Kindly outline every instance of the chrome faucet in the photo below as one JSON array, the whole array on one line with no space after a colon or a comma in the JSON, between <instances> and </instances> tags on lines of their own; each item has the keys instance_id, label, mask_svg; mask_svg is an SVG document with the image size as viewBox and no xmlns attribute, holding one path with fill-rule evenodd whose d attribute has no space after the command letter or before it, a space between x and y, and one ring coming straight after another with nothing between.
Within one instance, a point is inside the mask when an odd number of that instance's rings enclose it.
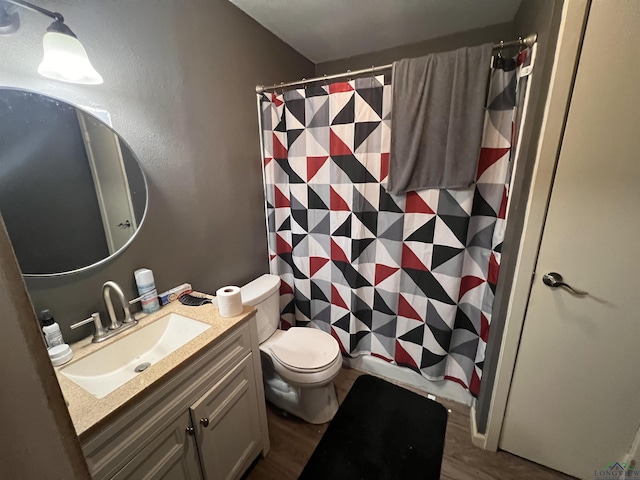
<instances>
[{"instance_id":1,"label":"chrome faucet","mask_svg":"<svg viewBox=\"0 0 640 480\"><path fill-rule=\"evenodd\" d=\"M86 324L94 322L94 328L93 343L98 343L110 338L127 329L136 325L137 321L133 317L129 309L129 302L126 301L123 291L118 284L112 281L106 281L102 288L104 302L107 309L111 325L107 328L103 326L99 313L93 313L90 318L81 321L69 327L74 329ZM111 296L111 291L115 291L124 312L124 318L122 322L119 321L113 307Z\"/></svg>"},{"instance_id":2,"label":"chrome faucet","mask_svg":"<svg viewBox=\"0 0 640 480\"><path fill-rule=\"evenodd\" d=\"M111 323L109 327L110 330L116 330L125 326L134 326L137 322L132 316L129 309L129 305L125 298L123 291L118 284L112 281L106 281L102 288L103 298ZM124 316L123 323L119 321L115 312L114 309L111 297L111 291L114 291L117 295L124 312Z\"/></svg>"}]
</instances>

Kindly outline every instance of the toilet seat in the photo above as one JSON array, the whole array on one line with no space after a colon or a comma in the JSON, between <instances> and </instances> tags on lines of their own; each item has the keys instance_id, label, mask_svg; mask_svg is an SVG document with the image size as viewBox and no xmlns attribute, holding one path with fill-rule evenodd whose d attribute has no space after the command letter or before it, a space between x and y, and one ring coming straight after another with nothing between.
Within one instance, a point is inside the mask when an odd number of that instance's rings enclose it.
<instances>
[{"instance_id":1,"label":"toilet seat","mask_svg":"<svg viewBox=\"0 0 640 480\"><path fill-rule=\"evenodd\" d=\"M278 330L259 346L263 354L267 355L276 372L284 379L293 385L304 386L315 386L325 384L332 381L339 372L342 365L342 357L338 343L332 336L320 330L309 327L294 327L286 331ZM316 360L296 361L297 355L303 355L306 348L317 349L317 345L324 345L326 349L320 349L327 353L314 358ZM299 330L314 332L300 334ZM272 350L274 346L280 357ZM284 350L288 350L291 356L287 355ZM275 347L278 343L283 348ZM296 343L299 339L303 343Z\"/></svg>"},{"instance_id":2,"label":"toilet seat","mask_svg":"<svg viewBox=\"0 0 640 480\"><path fill-rule=\"evenodd\" d=\"M279 338L269 346L273 358L289 370L301 373L314 373L323 371L332 365L340 355L340 351L337 341L330 335L320 330L306 327L293 327L281 334Z\"/></svg>"}]
</instances>

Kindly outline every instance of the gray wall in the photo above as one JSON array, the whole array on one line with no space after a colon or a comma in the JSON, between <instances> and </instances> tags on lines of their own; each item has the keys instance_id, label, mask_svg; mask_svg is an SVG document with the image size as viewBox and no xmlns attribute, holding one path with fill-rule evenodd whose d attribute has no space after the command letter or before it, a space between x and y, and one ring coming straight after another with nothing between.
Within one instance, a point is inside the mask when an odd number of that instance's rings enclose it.
<instances>
[{"instance_id":1,"label":"gray wall","mask_svg":"<svg viewBox=\"0 0 640 480\"><path fill-rule=\"evenodd\" d=\"M512 31L514 26L510 23L503 23L428 40L421 42L388 49L380 51L318 64L316 66L316 76L328 75L353 70L369 68L373 65L378 66L388 64L400 59L423 56L432 53L447 51L467 46L479 45L490 42L495 43L501 40L508 40L514 38Z\"/></svg>"},{"instance_id":2,"label":"gray wall","mask_svg":"<svg viewBox=\"0 0 640 480\"><path fill-rule=\"evenodd\" d=\"M52 0L45 7L60 11L86 48L93 63L106 82L100 86L80 86L44 79L35 72L41 56L42 37L49 22L44 16L20 10L22 26L15 35L0 38L3 64L0 73L0 84L39 91L74 103L109 110L115 128L139 156L149 183L150 194L148 218L132 245L120 256L101 270L54 279L29 279L27 286L36 310L50 307L68 342L90 334L91 326L72 331L67 327L95 311L104 311L100 289L105 280L114 280L121 284L130 298L135 296L133 271L141 266L153 269L159 291L188 281L198 290L211 292L226 284L242 284L268 270L258 130L254 85L267 84L290 78L311 77L315 66L225 0L101 1Z\"/></svg>"},{"instance_id":3,"label":"gray wall","mask_svg":"<svg viewBox=\"0 0 640 480\"><path fill-rule=\"evenodd\" d=\"M2 321L2 334L0 338L0 350L5 358L0 363L0 381L2 385L2 398L0 412L0 424L2 428L0 447L0 477L4 479L89 479L89 473L51 363L49 359L15 258L1 217L0 220L0 317Z\"/></svg>"},{"instance_id":4,"label":"gray wall","mask_svg":"<svg viewBox=\"0 0 640 480\"><path fill-rule=\"evenodd\" d=\"M511 192L511 202L502 255L502 261L494 306L494 310L485 357L482 382L477 405L477 423L479 432L485 432L503 333L506 322L509 294L515 270L519 243L524 222L525 211L547 96L563 4L563 0L523 0L514 20L514 35L533 32L538 32L538 48L536 62L532 73L529 103L521 144L522 154L515 174Z\"/></svg>"}]
</instances>

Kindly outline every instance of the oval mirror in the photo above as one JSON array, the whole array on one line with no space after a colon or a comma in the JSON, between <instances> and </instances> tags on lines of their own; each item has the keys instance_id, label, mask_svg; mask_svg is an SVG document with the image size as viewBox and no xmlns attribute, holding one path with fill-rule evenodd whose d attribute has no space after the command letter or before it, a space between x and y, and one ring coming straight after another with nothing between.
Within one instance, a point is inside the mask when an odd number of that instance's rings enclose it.
<instances>
[{"instance_id":1,"label":"oval mirror","mask_svg":"<svg viewBox=\"0 0 640 480\"><path fill-rule=\"evenodd\" d=\"M100 265L121 252L129 245L143 222L147 204L146 180L135 154L117 133L94 115L63 101L34 92L3 88L0 92L0 210L24 276L52 276L73 273Z\"/></svg>"}]
</instances>

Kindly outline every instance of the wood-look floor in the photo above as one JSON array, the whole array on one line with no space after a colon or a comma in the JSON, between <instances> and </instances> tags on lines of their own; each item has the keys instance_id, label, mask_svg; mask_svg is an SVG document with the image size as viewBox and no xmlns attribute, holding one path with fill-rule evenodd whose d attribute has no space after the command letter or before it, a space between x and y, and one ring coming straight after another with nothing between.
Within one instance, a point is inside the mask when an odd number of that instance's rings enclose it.
<instances>
[{"instance_id":1,"label":"wood-look floor","mask_svg":"<svg viewBox=\"0 0 640 480\"><path fill-rule=\"evenodd\" d=\"M544 480L573 478L505 452L487 452L472 445L469 424L469 408L463 405L439 398L437 400L450 410L447 427L441 475L441 479L450 480L529 479ZM291 416L283 415L279 409L267 404L268 425L271 443L270 453L264 458L259 459L245 477L248 480L276 480L297 479L328 425L311 425ZM341 403L357 377L364 374L358 370L343 368L335 381L338 398ZM422 392L409 388L418 393L426 395Z\"/></svg>"}]
</instances>

